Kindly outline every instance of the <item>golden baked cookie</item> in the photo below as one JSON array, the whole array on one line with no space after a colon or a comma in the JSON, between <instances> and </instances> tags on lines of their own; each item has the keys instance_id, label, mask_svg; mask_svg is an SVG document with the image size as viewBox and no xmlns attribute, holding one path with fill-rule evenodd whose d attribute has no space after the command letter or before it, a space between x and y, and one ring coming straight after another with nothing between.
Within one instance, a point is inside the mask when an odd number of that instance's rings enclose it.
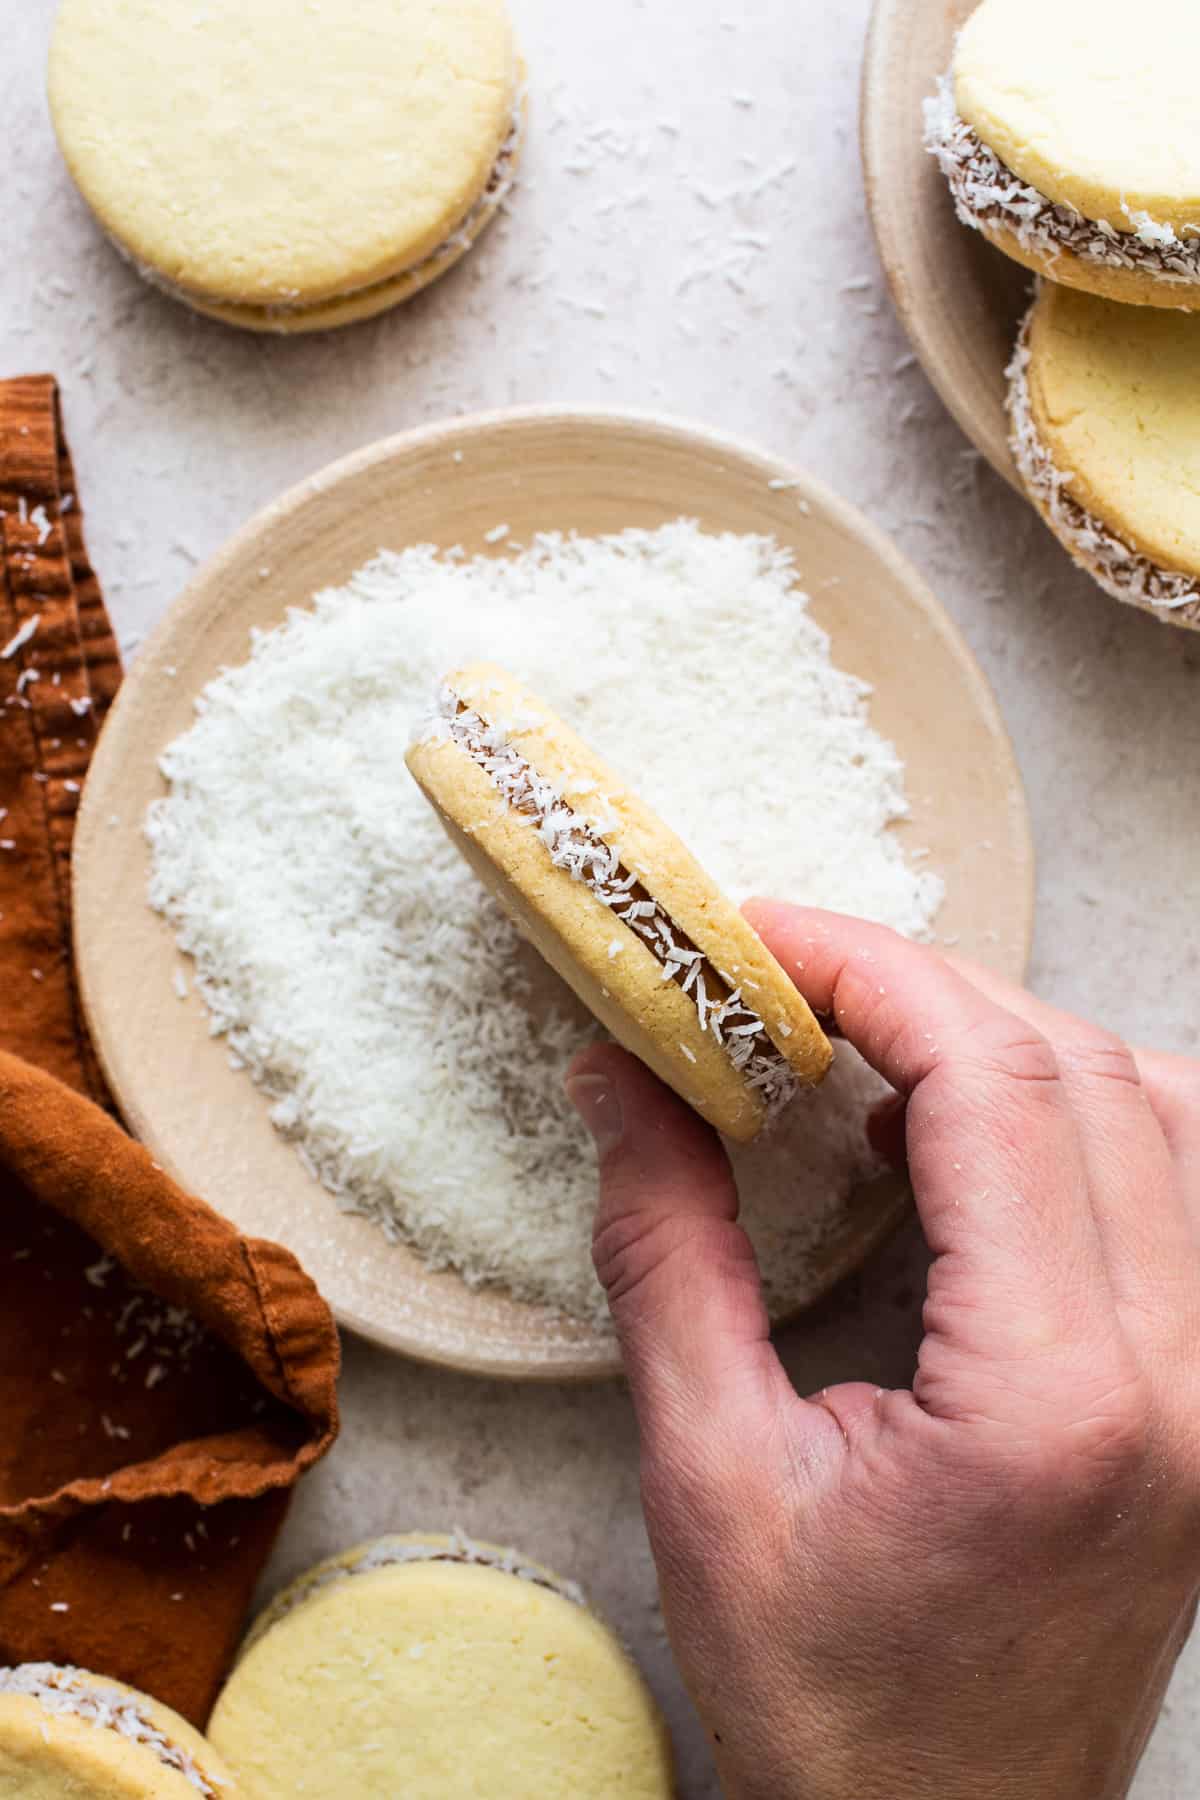
<instances>
[{"instance_id":1,"label":"golden baked cookie","mask_svg":"<svg viewBox=\"0 0 1200 1800\"><path fill-rule=\"evenodd\" d=\"M1026 319L1008 380L1013 456L1032 501L1074 558L1115 598L1138 605L1171 623L1200 628L1200 318L1180 312L1128 307L1074 290L1044 283Z\"/></svg>"},{"instance_id":2,"label":"golden baked cookie","mask_svg":"<svg viewBox=\"0 0 1200 1800\"><path fill-rule=\"evenodd\" d=\"M0 1670L0 1796L5 1800L239 1800L239 1791L220 1756L204 1738L169 1708L116 1682L75 1669L46 1664L27 1664Z\"/></svg>"},{"instance_id":3,"label":"golden baked cookie","mask_svg":"<svg viewBox=\"0 0 1200 1800\"><path fill-rule=\"evenodd\" d=\"M1200 111L1195 102L1193 70L1200 52L1200 10L1192 0L1141 0L1135 10L1118 0L983 0L958 36L951 72L927 108L927 140L949 182L960 218L1017 261L1057 282L1128 303L1182 309L1200 308Z\"/></svg>"},{"instance_id":4,"label":"golden baked cookie","mask_svg":"<svg viewBox=\"0 0 1200 1800\"><path fill-rule=\"evenodd\" d=\"M408 751L408 765L456 845L537 949L611 1033L720 1131L738 1142L749 1142L802 1085L819 1083L831 1063L832 1049L803 998L742 915L724 896L682 844L605 763L540 701L494 665L478 664L447 677L436 717Z\"/></svg>"},{"instance_id":5,"label":"golden baked cookie","mask_svg":"<svg viewBox=\"0 0 1200 1800\"><path fill-rule=\"evenodd\" d=\"M290 1587L255 1625L214 1712L209 1730L238 1777L244 1800L296 1800L298 1769L304 1772L304 1800L448 1800L449 1796L488 1795L555 1800L668 1800L675 1793L672 1754L664 1722L639 1673L608 1629L587 1610L577 1589L513 1553L457 1537L401 1536L379 1540L322 1564Z\"/></svg>"},{"instance_id":6,"label":"golden baked cookie","mask_svg":"<svg viewBox=\"0 0 1200 1800\"><path fill-rule=\"evenodd\" d=\"M522 117L520 69L503 0L216 0L61 0L50 53L49 96L54 127L71 174L108 235L151 282L207 314L250 329L289 332L323 329L373 315L405 299L452 267L494 216L513 183Z\"/></svg>"}]
</instances>

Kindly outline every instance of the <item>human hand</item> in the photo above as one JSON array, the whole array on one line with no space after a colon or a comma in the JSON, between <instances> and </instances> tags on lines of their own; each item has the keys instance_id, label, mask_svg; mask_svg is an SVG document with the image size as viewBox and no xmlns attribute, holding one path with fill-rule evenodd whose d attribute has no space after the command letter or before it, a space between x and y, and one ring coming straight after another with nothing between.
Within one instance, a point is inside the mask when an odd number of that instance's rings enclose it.
<instances>
[{"instance_id":1,"label":"human hand","mask_svg":"<svg viewBox=\"0 0 1200 1800\"><path fill-rule=\"evenodd\" d=\"M851 1384L799 1398L772 1349L753 1253L739 1226L730 1165L712 1132L632 1058L611 1045L587 1051L573 1065L568 1089L598 1141L602 1188L594 1251L621 1341L641 1430L643 1496L673 1649L713 1743L728 1800L1115 1800L1126 1794L1194 1614L1200 1579L1200 1064L1138 1052L979 971L961 969L885 930L828 914L763 903L746 910L785 970L903 1097L908 1166L932 1256L918 1371L911 1392Z\"/></svg>"}]
</instances>

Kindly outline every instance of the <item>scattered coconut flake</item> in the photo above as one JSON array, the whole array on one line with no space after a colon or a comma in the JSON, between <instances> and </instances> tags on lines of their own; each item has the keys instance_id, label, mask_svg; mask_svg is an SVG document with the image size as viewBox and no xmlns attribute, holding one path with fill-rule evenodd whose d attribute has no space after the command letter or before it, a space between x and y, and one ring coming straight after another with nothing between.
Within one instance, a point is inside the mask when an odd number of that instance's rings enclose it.
<instances>
[{"instance_id":1,"label":"scattered coconut flake","mask_svg":"<svg viewBox=\"0 0 1200 1800\"><path fill-rule=\"evenodd\" d=\"M0 660L10 660L36 635L41 621L41 614L33 616L22 624L4 647L0 649Z\"/></svg>"}]
</instances>

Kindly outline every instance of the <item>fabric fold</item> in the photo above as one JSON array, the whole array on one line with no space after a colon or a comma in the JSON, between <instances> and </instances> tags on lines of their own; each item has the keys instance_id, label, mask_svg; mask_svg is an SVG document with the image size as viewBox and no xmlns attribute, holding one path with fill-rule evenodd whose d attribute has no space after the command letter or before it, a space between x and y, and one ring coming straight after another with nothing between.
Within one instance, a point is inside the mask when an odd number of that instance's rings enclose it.
<instances>
[{"instance_id":1,"label":"fabric fold","mask_svg":"<svg viewBox=\"0 0 1200 1800\"><path fill-rule=\"evenodd\" d=\"M336 1433L337 1334L326 1305L293 1257L275 1245L244 1238L210 1206L185 1193L118 1124L86 1032L71 957L70 852L78 796L100 728L121 680L117 649L84 543L83 524L52 377L0 382L0 1660L70 1662L128 1681L202 1724L236 1646L245 1612L297 1478L327 1451Z\"/></svg>"}]
</instances>

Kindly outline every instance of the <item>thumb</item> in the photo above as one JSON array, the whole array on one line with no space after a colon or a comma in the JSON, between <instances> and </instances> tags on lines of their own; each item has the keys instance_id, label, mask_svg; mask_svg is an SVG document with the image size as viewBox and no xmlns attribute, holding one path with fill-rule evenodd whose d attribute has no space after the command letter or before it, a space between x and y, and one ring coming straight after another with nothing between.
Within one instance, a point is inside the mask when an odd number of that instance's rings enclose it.
<instances>
[{"instance_id":1,"label":"thumb","mask_svg":"<svg viewBox=\"0 0 1200 1800\"><path fill-rule=\"evenodd\" d=\"M639 1418L644 1453L669 1465L692 1461L728 1429L742 1446L757 1417L768 1423L783 1397L796 1399L771 1345L754 1250L737 1221L738 1201L731 1167L718 1136L639 1062L615 1045L590 1049L575 1060L567 1076L567 1093L594 1137L600 1162L600 1199L594 1235L594 1265L608 1296Z\"/></svg>"}]
</instances>

